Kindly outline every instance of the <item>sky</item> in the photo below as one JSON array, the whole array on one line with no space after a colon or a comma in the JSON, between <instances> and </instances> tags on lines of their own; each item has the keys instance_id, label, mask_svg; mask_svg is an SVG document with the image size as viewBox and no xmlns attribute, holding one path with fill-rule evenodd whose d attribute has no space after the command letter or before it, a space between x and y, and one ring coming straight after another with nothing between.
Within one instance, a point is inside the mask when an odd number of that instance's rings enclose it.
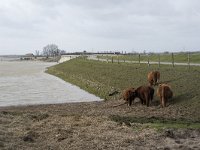
<instances>
[{"instance_id":1,"label":"sky","mask_svg":"<svg viewBox=\"0 0 200 150\"><path fill-rule=\"evenodd\" d=\"M176 51L200 51L200 0L0 0L0 55L11 54L24 54L32 52L33 54L37 50L42 51L47 44L54 44L58 45L59 49L64 50L67 52L73 52L85 50L89 52L118 51L135 52L162 52L167 51L171 52Z\"/></svg>"}]
</instances>

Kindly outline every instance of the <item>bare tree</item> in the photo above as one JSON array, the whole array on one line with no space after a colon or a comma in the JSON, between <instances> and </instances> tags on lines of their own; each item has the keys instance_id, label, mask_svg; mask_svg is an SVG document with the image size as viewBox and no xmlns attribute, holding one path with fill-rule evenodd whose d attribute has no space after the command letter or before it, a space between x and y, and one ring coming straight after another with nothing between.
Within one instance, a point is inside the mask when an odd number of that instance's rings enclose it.
<instances>
[{"instance_id":1,"label":"bare tree","mask_svg":"<svg viewBox=\"0 0 200 150\"><path fill-rule=\"evenodd\" d=\"M39 50L35 50L35 56L39 56L40 55L40 51Z\"/></svg>"},{"instance_id":2,"label":"bare tree","mask_svg":"<svg viewBox=\"0 0 200 150\"><path fill-rule=\"evenodd\" d=\"M47 56L45 57L53 56L54 57L60 55L60 50L59 50L57 45L53 44L49 44L43 48L43 55Z\"/></svg>"},{"instance_id":3,"label":"bare tree","mask_svg":"<svg viewBox=\"0 0 200 150\"><path fill-rule=\"evenodd\" d=\"M60 50L60 54L65 54L67 52L64 50Z\"/></svg>"}]
</instances>

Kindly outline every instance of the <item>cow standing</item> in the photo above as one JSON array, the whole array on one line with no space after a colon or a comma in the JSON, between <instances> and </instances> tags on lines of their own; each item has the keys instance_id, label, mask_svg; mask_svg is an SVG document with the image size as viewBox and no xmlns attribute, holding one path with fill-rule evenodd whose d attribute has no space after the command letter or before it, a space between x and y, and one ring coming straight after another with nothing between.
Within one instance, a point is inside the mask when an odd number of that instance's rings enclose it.
<instances>
[{"instance_id":1,"label":"cow standing","mask_svg":"<svg viewBox=\"0 0 200 150\"><path fill-rule=\"evenodd\" d=\"M133 99L134 101L135 95L135 89L133 88L129 88L125 89L122 93L122 97L126 102L127 103L128 101L128 106L131 106Z\"/></svg>"},{"instance_id":2,"label":"cow standing","mask_svg":"<svg viewBox=\"0 0 200 150\"><path fill-rule=\"evenodd\" d=\"M135 91L136 93L136 97L138 97L141 101L142 104L147 105L148 108L151 101L152 103L154 93L154 89L150 86L142 86L138 87Z\"/></svg>"},{"instance_id":3,"label":"cow standing","mask_svg":"<svg viewBox=\"0 0 200 150\"><path fill-rule=\"evenodd\" d=\"M168 100L169 99L173 97L173 93L170 86L166 84L160 84L157 90L157 95L160 99L160 103L162 107L166 107L166 104Z\"/></svg>"},{"instance_id":4,"label":"cow standing","mask_svg":"<svg viewBox=\"0 0 200 150\"><path fill-rule=\"evenodd\" d=\"M147 105L148 108L150 102L152 101L154 93L154 89L150 86L141 86L136 89L132 88L130 88L128 89L123 92L123 99L127 101L128 102L128 106L131 106L132 104L132 100L133 102L135 98L139 98L141 100L141 104Z\"/></svg>"},{"instance_id":5,"label":"cow standing","mask_svg":"<svg viewBox=\"0 0 200 150\"><path fill-rule=\"evenodd\" d=\"M149 72L147 77L148 79L148 83L149 81L150 86L155 85L157 85L160 79L160 72L158 71L152 71L150 72Z\"/></svg>"}]
</instances>

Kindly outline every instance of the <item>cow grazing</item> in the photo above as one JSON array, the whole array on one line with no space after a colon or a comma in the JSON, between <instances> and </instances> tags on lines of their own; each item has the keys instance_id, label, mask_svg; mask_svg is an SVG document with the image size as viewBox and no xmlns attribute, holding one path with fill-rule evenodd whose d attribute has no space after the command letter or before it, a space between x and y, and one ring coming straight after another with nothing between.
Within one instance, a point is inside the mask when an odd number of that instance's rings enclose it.
<instances>
[{"instance_id":1,"label":"cow grazing","mask_svg":"<svg viewBox=\"0 0 200 150\"><path fill-rule=\"evenodd\" d=\"M142 104L147 105L148 108L151 101L152 102L154 94L154 89L150 86L141 86L139 87L135 90L136 94L135 93L136 97L138 97L140 99Z\"/></svg>"},{"instance_id":2,"label":"cow grazing","mask_svg":"<svg viewBox=\"0 0 200 150\"><path fill-rule=\"evenodd\" d=\"M169 99L173 97L173 93L170 86L166 84L159 84L157 91L157 95L160 99L160 103L162 107L166 107L166 104L168 100Z\"/></svg>"},{"instance_id":3,"label":"cow grazing","mask_svg":"<svg viewBox=\"0 0 200 150\"><path fill-rule=\"evenodd\" d=\"M132 100L133 102L135 98L139 98L140 99L142 104L147 105L148 108L150 101L152 101L154 93L154 89L150 86L141 86L136 89L132 88L128 89L123 92L123 99L127 101L128 102L128 106L131 106L132 104Z\"/></svg>"},{"instance_id":4,"label":"cow grazing","mask_svg":"<svg viewBox=\"0 0 200 150\"><path fill-rule=\"evenodd\" d=\"M158 83L160 79L160 72L158 71L152 71L150 72L149 72L147 77L148 79L148 83L149 81L150 86L158 84Z\"/></svg>"},{"instance_id":5,"label":"cow grazing","mask_svg":"<svg viewBox=\"0 0 200 150\"><path fill-rule=\"evenodd\" d=\"M128 106L131 106L133 99L134 101L135 95L135 89L133 88L127 88L129 89L125 89L122 93L122 97L127 103L128 101Z\"/></svg>"}]
</instances>

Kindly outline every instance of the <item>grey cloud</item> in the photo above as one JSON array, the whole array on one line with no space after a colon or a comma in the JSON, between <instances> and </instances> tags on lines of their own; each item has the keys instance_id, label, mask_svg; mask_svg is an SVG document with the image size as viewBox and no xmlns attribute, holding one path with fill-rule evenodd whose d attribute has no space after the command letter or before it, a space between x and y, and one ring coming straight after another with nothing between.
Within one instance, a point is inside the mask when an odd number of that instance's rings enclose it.
<instances>
[{"instance_id":1,"label":"grey cloud","mask_svg":"<svg viewBox=\"0 0 200 150\"><path fill-rule=\"evenodd\" d=\"M49 42L53 43L54 42L64 49L73 48L71 49L82 48L86 49L92 47L97 49L99 48L112 49L122 48L131 50L134 47L140 49L148 48L151 50L166 48L173 49L178 49L184 45L189 48L193 49L197 49L199 45L198 44L197 39L200 33L200 2L197 0L167 0L165 1L151 0L82 0L10 0L2 0L0 3L0 16L1 20L0 25L0 40L12 39L13 41L17 38L22 40L16 40L19 42L28 41L28 43L38 43L38 47L42 47ZM23 44L17 44L23 50ZM9 45L7 49L11 49L13 47ZM185 43L186 39L188 42L187 46ZM31 44L30 45L30 49L32 49ZM2 48L0 47L0 53Z\"/></svg>"}]
</instances>

